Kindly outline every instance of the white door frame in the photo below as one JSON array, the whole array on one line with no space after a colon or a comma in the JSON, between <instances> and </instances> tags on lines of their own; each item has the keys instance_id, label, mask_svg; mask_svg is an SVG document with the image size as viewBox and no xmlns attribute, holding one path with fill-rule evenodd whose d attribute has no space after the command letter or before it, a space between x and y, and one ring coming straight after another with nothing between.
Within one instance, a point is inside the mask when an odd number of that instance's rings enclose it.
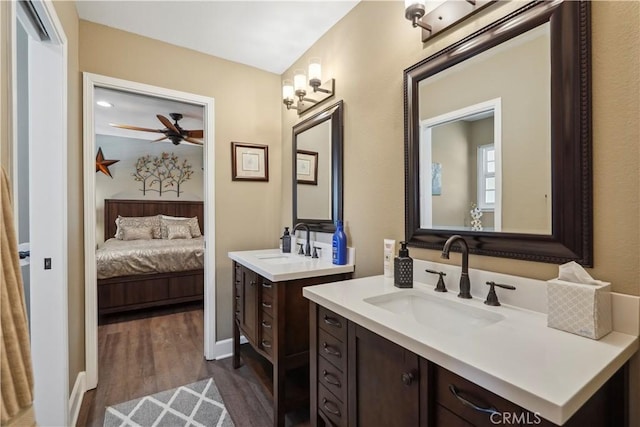
<instances>
[{"instance_id":1,"label":"white door frame","mask_svg":"<svg viewBox=\"0 0 640 427\"><path fill-rule=\"evenodd\" d=\"M204 294L204 355L207 360L215 359L216 328L215 243L215 163L214 98L119 79L85 72L83 76L83 99L84 201L85 303L85 337L87 390L97 387L98 373L97 309L96 238L95 175L95 158L96 148L94 124L94 89L98 87L169 99L175 101L199 105L204 108L204 180L204 235L205 239Z\"/></svg>"},{"instance_id":2,"label":"white door frame","mask_svg":"<svg viewBox=\"0 0 640 427\"><path fill-rule=\"evenodd\" d=\"M501 98L499 97L430 118L420 121L420 133L421 137L419 154L421 163L420 176L421 228L432 228L432 222L431 179L431 153L432 145L431 128L475 114L490 110L494 111L494 141L496 160L496 197L494 215L494 231L501 231L502 215L502 125ZM424 182L428 183L423 191L422 187Z\"/></svg>"},{"instance_id":3,"label":"white door frame","mask_svg":"<svg viewBox=\"0 0 640 427\"><path fill-rule=\"evenodd\" d=\"M30 37L28 42L29 130L29 160L30 188L29 192L30 263L31 288L30 297L31 315L30 322L31 348L34 377L34 406L38 425L69 425L68 283L67 206L67 161L68 109L67 105L68 69L67 39L52 2L48 0L32 0L31 4L50 37L49 41L42 41L37 37ZM10 116L14 162L14 190L17 190L17 163L16 159L18 138L17 119L17 33L18 5L12 1L10 7L11 37L11 68L12 104ZM44 269L45 258L51 259L51 269ZM22 19L29 35L34 34Z\"/></svg>"}]
</instances>

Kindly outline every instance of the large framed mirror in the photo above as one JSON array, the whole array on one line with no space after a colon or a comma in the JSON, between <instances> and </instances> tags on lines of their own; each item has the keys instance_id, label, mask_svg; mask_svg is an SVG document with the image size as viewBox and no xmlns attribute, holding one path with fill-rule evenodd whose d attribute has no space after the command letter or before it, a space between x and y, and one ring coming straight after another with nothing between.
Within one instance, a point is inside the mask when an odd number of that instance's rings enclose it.
<instances>
[{"instance_id":1,"label":"large framed mirror","mask_svg":"<svg viewBox=\"0 0 640 427\"><path fill-rule=\"evenodd\" d=\"M572 260L586 266L592 266L592 196L590 66L590 6L588 1L530 2L512 13L405 70L404 76L405 104L406 239L411 246L441 249L447 238L456 233L464 236L472 253L560 264Z\"/></svg>"},{"instance_id":2,"label":"large framed mirror","mask_svg":"<svg viewBox=\"0 0 640 427\"><path fill-rule=\"evenodd\" d=\"M311 230L331 233L335 231L335 220L342 220L343 208L343 102L340 101L297 124L293 128L293 163L292 190L293 223L305 222Z\"/></svg>"}]
</instances>

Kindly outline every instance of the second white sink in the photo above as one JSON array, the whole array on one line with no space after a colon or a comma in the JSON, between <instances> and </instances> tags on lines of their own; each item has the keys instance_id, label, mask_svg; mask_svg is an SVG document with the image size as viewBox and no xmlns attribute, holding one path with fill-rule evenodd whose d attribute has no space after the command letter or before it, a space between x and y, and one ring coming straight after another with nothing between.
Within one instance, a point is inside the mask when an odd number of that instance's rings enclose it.
<instances>
[{"instance_id":1,"label":"second white sink","mask_svg":"<svg viewBox=\"0 0 640 427\"><path fill-rule=\"evenodd\" d=\"M366 298L363 301L403 317L411 319L423 325L437 330L459 334L467 332L471 333L478 328L490 325L505 319L503 315L478 307L471 306L462 302L452 301L437 297L415 289L406 289L397 292Z\"/></svg>"},{"instance_id":2,"label":"second white sink","mask_svg":"<svg viewBox=\"0 0 640 427\"><path fill-rule=\"evenodd\" d=\"M263 255L256 255L255 257L260 260L270 264L292 264L304 262L311 258L293 254L265 254Z\"/></svg>"}]
</instances>

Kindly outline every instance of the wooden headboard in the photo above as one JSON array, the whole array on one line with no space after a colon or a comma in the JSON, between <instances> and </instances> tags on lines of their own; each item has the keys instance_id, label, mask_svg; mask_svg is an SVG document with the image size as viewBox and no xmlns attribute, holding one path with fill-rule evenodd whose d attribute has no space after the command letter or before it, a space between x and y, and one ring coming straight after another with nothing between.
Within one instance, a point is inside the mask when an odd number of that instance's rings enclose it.
<instances>
[{"instance_id":1,"label":"wooden headboard","mask_svg":"<svg viewBox=\"0 0 640 427\"><path fill-rule=\"evenodd\" d=\"M105 199L104 214L104 240L111 238L115 235L116 229L115 221L118 215L125 217L132 217L151 216L161 214L179 217L185 217L189 218L197 216L202 233L203 231L204 222L203 205L203 201L181 201L175 200L171 201L153 200L136 200L114 199Z\"/></svg>"}]
</instances>

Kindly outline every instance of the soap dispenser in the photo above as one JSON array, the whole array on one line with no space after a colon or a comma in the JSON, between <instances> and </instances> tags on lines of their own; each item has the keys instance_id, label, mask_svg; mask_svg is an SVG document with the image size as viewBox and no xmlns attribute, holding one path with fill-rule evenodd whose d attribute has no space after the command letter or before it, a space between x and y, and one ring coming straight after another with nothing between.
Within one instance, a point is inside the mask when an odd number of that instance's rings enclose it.
<instances>
[{"instance_id":1,"label":"soap dispenser","mask_svg":"<svg viewBox=\"0 0 640 427\"><path fill-rule=\"evenodd\" d=\"M399 254L394 261L394 286L401 288L413 288L413 260L409 256L409 252L406 246L407 242L400 242L402 248L399 250Z\"/></svg>"},{"instance_id":2,"label":"soap dispenser","mask_svg":"<svg viewBox=\"0 0 640 427\"><path fill-rule=\"evenodd\" d=\"M291 238L289 230L289 227L285 227L285 229L282 238L281 236L282 242L282 252L285 253L291 253Z\"/></svg>"}]
</instances>

